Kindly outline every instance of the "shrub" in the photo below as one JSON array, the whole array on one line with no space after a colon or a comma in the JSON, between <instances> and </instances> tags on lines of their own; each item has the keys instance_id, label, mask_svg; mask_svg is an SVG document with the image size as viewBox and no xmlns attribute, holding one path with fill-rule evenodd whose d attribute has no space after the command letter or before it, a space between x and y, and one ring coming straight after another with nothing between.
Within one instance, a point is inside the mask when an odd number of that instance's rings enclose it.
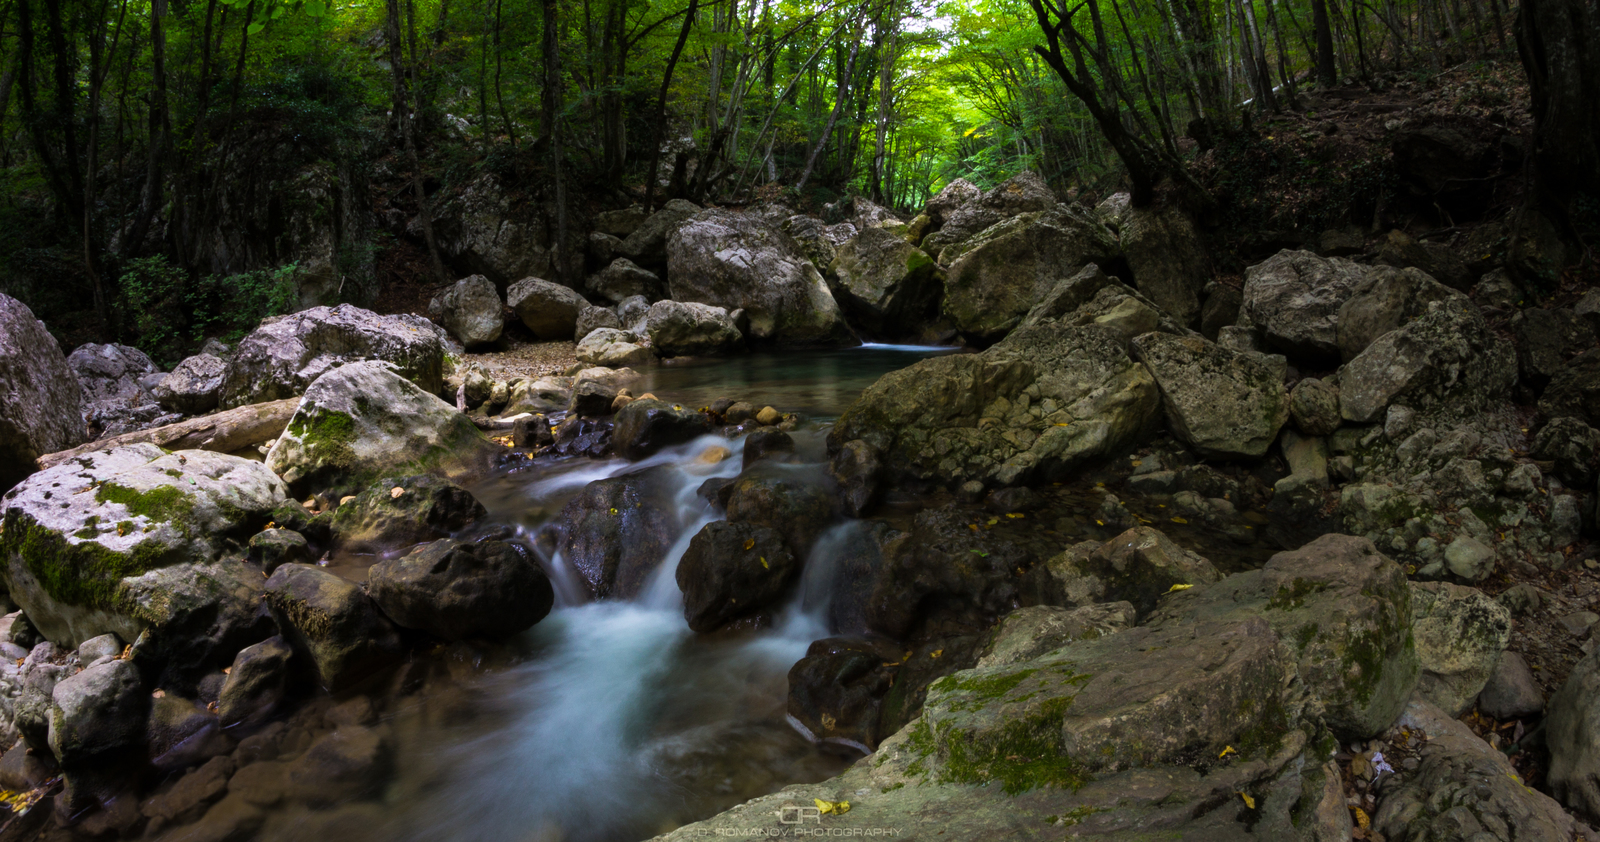
<instances>
[{"instance_id":1,"label":"shrub","mask_svg":"<svg viewBox=\"0 0 1600 842\"><path fill-rule=\"evenodd\" d=\"M182 357L186 348L211 336L231 342L253 329L262 319L294 311L298 306L297 266L293 263L274 268L253 270L226 276L194 276L159 256L130 260L120 278L124 320L123 332L138 347L162 362L174 362Z\"/></svg>"}]
</instances>

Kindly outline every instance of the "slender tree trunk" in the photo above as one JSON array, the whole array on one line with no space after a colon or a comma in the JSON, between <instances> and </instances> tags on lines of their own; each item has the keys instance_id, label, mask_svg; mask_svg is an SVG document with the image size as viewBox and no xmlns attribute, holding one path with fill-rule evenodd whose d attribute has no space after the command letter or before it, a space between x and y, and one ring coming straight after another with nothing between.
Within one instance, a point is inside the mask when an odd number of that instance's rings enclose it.
<instances>
[{"instance_id":1,"label":"slender tree trunk","mask_svg":"<svg viewBox=\"0 0 1600 842\"><path fill-rule=\"evenodd\" d=\"M897 57L900 14L898 4L891 1L883 12L880 56L879 60L877 113L875 124L874 153L871 170L871 185L873 201L881 205L892 202L886 183L886 144L893 100L894 65Z\"/></svg>"},{"instance_id":2,"label":"slender tree trunk","mask_svg":"<svg viewBox=\"0 0 1600 842\"><path fill-rule=\"evenodd\" d=\"M502 8L503 0L494 0L495 4L494 34L495 64L494 82L497 107L502 121L503 127L513 148L517 148L518 142L515 130L505 105L502 82L502 69L503 65L501 44L502 20Z\"/></svg>"},{"instance_id":3,"label":"slender tree trunk","mask_svg":"<svg viewBox=\"0 0 1600 842\"><path fill-rule=\"evenodd\" d=\"M418 214L430 258L430 267L437 282L444 283L449 280L441 260L432 225L414 133L414 118L406 89L406 72L404 68L399 0L387 0L387 25L391 66L392 96L408 162L412 172L413 194L418 207Z\"/></svg>"},{"instance_id":4,"label":"slender tree trunk","mask_svg":"<svg viewBox=\"0 0 1600 842\"><path fill-rule=\"evenodd\" d=\"M567 282L569 271L567 201L562 169L562 147L560 111L562 107L562 86L560 60L560 25L557 0L543 0L542 8L544 85L541 121L544 137L548 140L550 159L549 167L555 194L557 232L556 253L556 273L558 281Z\"/></svg>"},{"instance_id":5,"label":"slender tree trunk","mask_svg":"<svg viewBox=\"0 0 1600 842\"><path fill-rule=\"evenodd\" d=\"M140 249L162 200L163 165L170 135L170 123L167 104L167 77L165 63L165 18L167 14L167 0L152 0L150 19L153 88L150 98L149 117L149 134L145 183L141 192L140 205L125 247L130 254Z\"/></svg>"},{"instance_id":6,"label":"slender tree trunk","mask_svg":"<svg viewBox=\"0 0 1600 842\"><path fill-rule=\"evenodd\" d=\"M801 193L815 166L816 162L832 133L847 100L849 82L852 77L854 67L860 44L859 38L851 38L849 53L844 73L839 82L835 104L831 112L826 125L816 145L809 156L806 166L795 188L796 193Z\"/></svg>"},{"instance_id":7,"label":"slender tree trunk","mask_svg":"<svg viewBox=\"0 0 1600 842\"><path fill-rule=\"evenodd\" d=\"M1316 51L1315 61L1319 82L1325 87L1333 87L1337 82L1337 76L1332 35L1327 5L1328 0L1311 0Z\"/></svg>"},{"instance_id":8,"label":"slender tree trunk","mask_svg":"<svg viewBox=\"0 0 1600 842\"><path fill-rule=\"evenodd\" d=\"M646 187L645 210L648 213L654 209L653 204L660 160L660 150L666 125L666 101L673 74L686 42L698 7L698 0L689 0L683 23L664 72L655 110L655 123L653 131L651 157Z\"/></svg>"}]
</instances>

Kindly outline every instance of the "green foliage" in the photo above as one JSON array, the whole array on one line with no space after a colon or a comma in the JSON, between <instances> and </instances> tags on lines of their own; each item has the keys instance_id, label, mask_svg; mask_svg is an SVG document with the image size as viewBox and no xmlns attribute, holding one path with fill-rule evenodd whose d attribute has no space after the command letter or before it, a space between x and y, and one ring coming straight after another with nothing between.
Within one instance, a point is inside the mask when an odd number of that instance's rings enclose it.
<instances>
[{"instance_id":1,"label":"green foliage","mask_svg":"<svg viewBox=\"0 0 1600 842\"><path fill-rule=\"evenodd\" d=\"M186 347L212 336L231 342L253 329L264 318L294 311L298 304L297 266L293 264L223 276L210 275L195 277L170 263L164 255L130 260L120 279L124 317L130 320L123 329L138 348L167 363L183 358Z\"/></svg>"}]
</instances>

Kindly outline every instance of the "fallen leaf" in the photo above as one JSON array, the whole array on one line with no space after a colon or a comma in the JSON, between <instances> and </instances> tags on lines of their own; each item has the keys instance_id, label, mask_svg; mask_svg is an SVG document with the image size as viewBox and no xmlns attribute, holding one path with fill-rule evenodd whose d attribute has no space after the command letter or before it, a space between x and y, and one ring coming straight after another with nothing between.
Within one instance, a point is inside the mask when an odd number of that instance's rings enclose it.
<instances>
[{"instance_id":1,"label":"fallen leaf","mask_svg":"<svg viewBox=\"0 0 1600 842\"><path fill-rule=\"evenodd\" d=\"M1255 801L1251 795L1241 791L1239 793L1248 809L1255 809Z\"/></svg>"},{"instance_id":2,"label":"fallen leaf","mask_svg":"<svg viewBox=\"0 0 1600 842\"><path fill-rule=\"evenodd\" d=\"M1166 593L1170 594L1174 592L1186 590L1195 586L1192 584L1173 584Z\"/></svg>"},{"instance_id":3,"label":"fallen leaf","mask_svg":"<svg viewBox=\"0 0 1600 842\"><path fill-rule=\"evenodd\" d=\"M1173 516L1171 519L1172 522L1180 524L1185 524L1188 522L1185 518L1178 516Z\"/></svg>"},{"instance_id":4,"label":"fallen leaf","mask_svg":"<svg viewBox=\"0 0 1600 842\"><path fill-rule=\"evenodd\" d=\"M943 649L935 650L930 654L930 658L938 658L942 655Z\"/></svg>"},{"instance_id":5,"label":"fallen leaf","mask_svg":"<svg viewBox=\"0 0 1600 842\"><path fill-rule=\"evenodd\" d=\"M1228 756L1226 755L1237 753L1235 749L1231 746L1225 746L1222 752L1218 755L1219 759Z\"/></svg>"},{"instance_id":6,"label":"fallen leaf","mask_svg":"<svg viewBox=\"0 0 1600 842\"><path fill-rule=\"evenodd\" d=\"M744 544L744 550L751 550L755 546L755 542L753 538L747 538Z\"/></svg>"},{"instance_id":7,"label":"fallen leaf","mask_svg":"<svg viewBox=\"0 0 1600 842\"><path fill-rule=\"evenodd\" d=\"M1370 829L1370 818L1366 812L1359 807L1352 808L1357 824L1362 831L1366 831Z\"/></svg>"},{"instance_id":8,"label":"fallen leaf","mask_svg":"<svg viewBox=\"0 0 1600 842\"><path fill-rule=\"evenodd\" d=\"M759 558L759 560L762 565L764 569L770 569L770 566L764 557L764 556Z\"/></svg>"}]
</instances>

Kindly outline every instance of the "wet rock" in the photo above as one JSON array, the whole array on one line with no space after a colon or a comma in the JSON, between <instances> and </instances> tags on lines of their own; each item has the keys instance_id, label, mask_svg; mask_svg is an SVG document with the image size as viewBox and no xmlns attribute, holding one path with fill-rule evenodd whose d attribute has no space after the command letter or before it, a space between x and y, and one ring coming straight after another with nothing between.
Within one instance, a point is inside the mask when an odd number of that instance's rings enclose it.
<instances>
[{"instance_id":1,"label":"wet rock","mask_svg":"<svg viewBox=\"0 0 1600 842\"><path fill-rule=\"evenodd\" d=\"M392 742L385 731L359 726L342 726L318 740L299 758L290 762L286 769L285 795L296 800L323 805L377 797L381 786L394 774L395 764Z\"/></svg>"},{"instance_id":2,"label":"wet rock","mask_svg":"<svg viewBox=\"0 0 1600 842\"><path fill-rule=\"evenodd\" d=\"M1577 418L1569 417L1554 417L1535 434L1530 451L1534 458L1554 462L1554 473L1570 486L1581 488L1588 485L1595 475L1600 457L1600 432Z\"/></svg>"},{"instance_id":3,"label":"wet rock","mask_svg":"<svg viewBox=\"0 0 1600 842\"><path fill-rule=\"evenodd\" d=\"M461 412L405 378L389 363L374 361L346 365L325 374L310 386L283 434L267 454L266 465L284 479L296 496L317 492L336 498L361 492L382 475L433 473L454 479L482 472L498 449Z\"/></svg>"},{"instance_id":4,"label":"wet rock","mask_svg":"<svg viewBox=\"0 0 1600 842\"><path fill-rule=\"evenodd\" d=\"M283 698L289 677L289 666L293 651L282 637L275 636L240 650L233 662L218 698L217 711L223 726L231 726L242 723L252 724L264 721L277 707Z\"/></svg>"},{"instance_id":5,"label":"wet rock","mask_svg":"<svg viewBox=\"0 0 1600 842\"><path fill-rule=\"evenodd\" d=\"M603 329L623 330L625 326L615 312L609 308L589 305L583 308L580 312L575 323L574 335L578 337L588 337L594 330Z\"/></svg>"},{"instance_id":6,"label":"wet rock","mask_svg":"<svg viewBox=\"0 0 1600 842\"><path fill-rule=\"evenodd\" d=\"M261 809L238 794L231 793L211 806L200 820L185 828L184 837L187 842L227 842L231 840L246 839L255 835L266 821L266 815Z\"/></svg>"},{"instance_id":7,"label":"wet rock","mask_svg":"<svg viewBox=\"0 0 1600 842\"><path fill-rule=\"evenodd\" d=\"M151 703L146 732L151 764L162 770L190 768L204 763L215 757L231 753L235 742L221 733L219 717L202 703L164 690L162 696Z\"/></svg>"},{"instance_id":8,"label":"wet rock","mask_svg":"<svg viewBox=\"0 0 1600 842\"><path fill-rule=\"evenodd\" d=\"M1131 602L1142 616L1153 610L1160 598L1169 593L1174 585L1199 585L1218 581L1223 577L1208 560L1177 545L1158 530L1148 527L1136 527L1092 549L1082 543L1048 562L1050 574L1072 595L1084 594L1096 602Z\"/></svg>"},{"instance_id":9,"label":"wet rock","mask_svg":"<svg viewBox=\"0 0 1600 842\"><path fill-rule=\"evenodd\" d=\"M1338 387L1316 378L1304 378L1298 382L1289 394L1290 415L1299 430L1309 436L1330 436L1342 422L1339 409L1339 394Z\"/></svg>"},{"instance_id":10,"label":"wet rock","mask_svg":"<svg viewBox=\"0 0 1600 842\"><path fill-rule=\"evenodd\" d=\"M502 541L464 542L441 540L419 548L402 557L383 560L371 568L368 575L369 593L386 615L402 627L422 630L449 641L476 637L501 639L530 628L550 612L554 597L552 586L541 568L522 548Z\"/></svg>"},{"instance_id":11,"label":"wet rock","mask_svg":"<svg viewBox=\"0 0 1600 842\"><path fill-rule=\"evenodd\" d=\"M800 566L779 533L769 528L753 524L718 521L706 525L691 541L676 570L677 582L684 595L684 613L691 629L698 632L713 631L736 619L756 613L770 605L782 595L798 573Z\"/></svg>"},{"instance_id":12,"label":"wet rock","mask_svg":"<svg viewBox=\"0 0 1600 842\"><path fill-rule=\"evenodd\" d=\"M1088 263L1105 264L1118 254L1117 240L1103 225L1075 206L1060 205L1049 210L1017 216L988 229L957 247L961 254L952 261L949 248L940 260L949 265L941 311L968 340L983 345L995 343L1016 327L1039 299L1074 269Z\"/></svg>"},{"instance_id":13,"label":"wet rock","mask_svg":"<svg viewBox=\"0 0 1600 842\"><path fill-rule=\"evenodd\" d=\"M343 548L358 552L384 552L455 535L486 516L486 510L472 494L449 480L429 475L388 477L377 480L353 499L343 504L334 512L330 526L333 537Z\"/></svg>"},{"instance_id":14,"label":"wet rock","mask_svg":"<svg viewBox=\"0 0 1600 842\"><path fill-rule=\"evenodd\" d=\"M830 268L838 279L837 292L841 303L867 331L875 335L902 335L912 323L925 320L937 305L942 288L943 275L934 259L891 230L880 227L868 227L838 249Z\"/></svg>"},{"instance_id":15,"label":"wet rock","mask_svg":"<svg viewBox=\"0 0 1600 842\"><path fill-rule=\"evenodd\" d=\"M1132 603L1120 601L1069 608L1045 605L1020 608L1004 617L992 632L980 651L976 666L980 668L1014 664L1030 661L1076 641L1096 638L1116 633L1133 625L1138 614Z\"/></svg>"},{"instance_id":16,"label":"wet rock","mask_svg":"<svg viewBox=\"0 0 1600 842\"><path fill-rule=\"evenodd\" d=\"M200 811L226 794L228 790L228 781L235 768L233 760L227 757L216 757L207 761L197 769L181 777L168 789L159 793L142 804L140 810L145 817L161 824L182 823L198 816Z\"/></svg>"},{"instance_id":17,"label":"wet rock","mask_svg":"<svg viewBox=\"0 0 1600 842\"><path fill-rule=\"evenodd\" d=\"M787 433L780 430L758 430L746 436L741 466L746 469L761 460L792 461L795 450L795 443Z\"/></svg>"},{"instance_id":18,"label":"wet rock","mask_svg":"<svg viewBox=\"0 0 1600 842\"><path fill-rule=\"evenodd\" d=\"M579 293L565 286L530 276L514 283L507 289L506 302L526 327L540 340L573 340L578 314L589 304Z\"/></svg>"},{"instance_id":19,"label":"wet rock","mask_svg":"<svg viewBox=\"0 0 1600 842\"><path fill-rule=\"evenodd\" d=\"M1116 337L1101 328L1040 325L1018 328L1006 340L981 354L934 357L880 378L838 420L828 438L834 451L847 442L861 438L881 456L888 480L934 482L955 486L968 481L997 486L1047 481L1061 477L1088 460L1117 453L1140 439L1155 415L1160 395L1147 369L1129 359Z\"/></svg>"},{"instance_id":20,"label":"wet rock","mask_svg":"<svg viewBox=\"0 0 1600 842\"><path fill-rule=\"evenodd\" d=\"M797 558L804 559L818 536L833 519L832 497L817 483L778 469L768 468L748 472L741 476L731 489L727 505L727 517L730 522L746 523L771 529L783 536L785 543Z\"/></svg>"},{"instance_id":21,"label":"wet rock","mask_svg":"<svg viewBox=\"0 0 1600 842\"><path fill-rule=\"evenodd\" d=\"M663 297L665 286L656 273L644 269L625 257L618 257L610 261L603 270L587 278L586 283L589 292L595 299L617 304L636 295L652 302Z\"/></svg>"},{"instance_id":22,"label":"wet rock","mask_svg":"<svg viewBox=\"0 0 1600 842\"><path fill-rule=\"evenodd\" d=\"M1133 208L1120 223L1121 246L1133 275L1134 285L1162 311L1184 326L1193 325L1201 313L1199 295L1208 280L1209 260L1191 220L1180 208L1169 207L1161 209Z\"/></svg>"},{"instance_id":23,"label":"wet rock","mask_svg":"<svg viewBox=\"0 0 1600 842\"><path fill-rule=\"evenodd\" d=\"M881 461L873 448L860 439L844 442L830 459L829 473L839 485L844 508L850 516L859 518L877 502L884 470Z\"/></svg>"},{"instance_id":24,"label":"wet rock","mask_svg":"<svg viewBox=\"0 0 1600 842\"><path fill-rule=\"evenodd\" d=\"M1477 700L1478 711L1497 720L1517 719L1541 713L1545 710L1543 694L1529 666L1519 654L1507 651L1502 654Z\"/></svg>"},{"instance_id":25,"label":"wet rock","mask_svg":"<svg viewBox=\"0 0 1600 842\"><path fill-rule=\"evenodd\" d=\"M251 537L248 546L249 559L252 563L260 565L263 571L269 574L282 564L289 563L308 563L313 560L311 551L305 537L298 532L285 528L274 528L264 530Z\"/></svg>"},{"instance_id":26,"label":"wet rock","mask_svg":"<svg viewBox=\"0 0 1600 842\"><path fill-rule=\"evenodd\" d=\"M668 201L661 209L652 214L623 241L622 253L640 264L654 268L664 267L669 261L669 239L682 225L701 211L699 206L681 199L674 199Z\"/></svg>"},{"instance_id":27,"label":"wet rock","mask_svg":"<svg viewBox=\"0 0 1600 842\"><path fill-rule=\"evenodd\" d=\"M1412 584L1412 629L1422 670L1417 691L1420 697L1439 707L1451 716L1459 716L1468 709L1485 685L1510 640L1511 617L1508 610L1477 589L1437 582Z\"/></svg>"},{"instance_id":28,"label":"wet rock","mask_svg":"<svg viewBox=\"0 0 1600 842\"><path fill-rule=\"evenodd\" d=\"M1382 335L1340 370L1341 415L1348 421L1377 422L1391 403L1402 400L1413 409L1442 409L1467 414L1477 413L1507 393L1516 375L1511 351L1490 330L1474 304L1456 292L1453 297L1431 304L1427 310L1404 326Z\"/></svg>"},{"instance_id":29,"label":"wet rock","mask_svg":"<svg viewBox=\"0 0 1600 842\"><path fill-rule=\"evenodd\" d=\"M1133 340L1134 355L1149 371L1161 391L1168 424L1174 435L1204 456L1222 458L1257 457L1264 454L1289 416L1289 401L1278 373L1258 356L1230 351L1198 337L1181 337L1160 333L1148 333Z\"/></svg>"},{"instance_id":30,"label":"wet rock","mask_svg":"<svg viewBox=\"0 0 1600 842\"><path fill-rule=\"evenodd\" d=\"M613 441L618 454L628 459L637 460L653 454L665 447L690 441L709 432L711 428L710 419L702 412L652 399L639 399L631 402L617 413Z\"/></svg>"},{"instance_id":31,"label":"wet rock","mask_svg":"<svg viewBox=\"0 0 1600 842\"><path fill-rule=\"evenodd\" d=\"M429 316L436 320L465 347L472 348L496 342L500 337L504 326L503 307L499 292L491 281L482 275L472 275L458 281L446 290L433 298L429 305Z\"/></svg>"},{"instance_id":32,"label":"wet rock","mask_svg":"<svg viewBox=\"0 0 1600 842\"><path fill-rule=\"evenodd\" d=\"M743 346L744 337L725 308L705 304L680 302L667 300L652 304L645 317L646 329L655 352L663 357L717 355L730 353Z\"/></svg>"},{"instance_id":33,"label":"wet rock","mask_svg":"<svg viewBox=\"0 0 1600 842\"><path fill-rule=\"evenodd\" d=\"M1343 258L1323 259L1308 251L1285 250L1246 270L1241 320L1259 329L1272 347L1297 361L1329 362L1338 360L1337 322L1339 310L1365 276L1364 267Z\"/></svg>"},{"instance_id":34,"label":"wet rock","mask_svg":"<svg viewBox=\"0 0 1600 842\"><path fill-rule=\"evenodd\" d=\"M1429 310L1437 302L1466 300L1463 295L1441 284L1430 276L1416 269L1398 270L1386 267L1372 267L1338 311L1337 334L1342 360L1353 360L1381 337L1403 326Z\"/></svg>"},{"instance_id":35,"label":"wet rock","mask_svg":"<svg viewBox=\"0 0 1600 842\"><path fill-rule=\"evenodd\" d=\"M59 346L25 304L0 293L0 489L8 489L36 470L36 457L67 449L85 440L82 389Z\"/></svg>"},{"instance_id":36,"label":"wet rock","mask_svg":"<svg viewBox=\"0 0 1600 842\"><path fill-rule=\"evenodd\" d=\"M596 598L628 599L638 594L674 539L678 527L671 512L671 503L660 486L658 473L648 470L590 482L562 511L563 554L583 578Z\"/></svg>"},{"instance_id":37,"label":"wet rock","mask_svg":"<svg viewBox=\"0 0 1600 842\"><path fill-rule=\"evenodd\" d=\"M151 390L154 398L164 410L190 415L206 414L217 407L227 371L227 361L209 354L200 354L184 359Z\"/></svg>"},{"instance_id":38,"label":"wet rock","mask_svg":"<svg viewBox=\"0 0 1600 842\"><path fill-rule=\"evenodd\" d=\"M206 602L214 611L234 590L199 568L216 560L226 548L236 547L266 524L273 510L286 499L283 483L259 462L199 450L168 454L153 445L139 444L87 456L36 474L7 494L4 532L0 536L0 556L9 593L43 635L65 646L109 632L131 642L148 627L188 621L182 613L206 600L205 587L191 593L190 579L220 588ZM183 637L171 629L175 644ZM185 632L199 636L201 628Z\"/></svg>"},{"instance_id":39,"label":"wet rock","mask_svg":"<svg viewBox=\"0 0 1600 842\"><path fill-rule=\"evenodd\" d=\"M854 337L819 271L803 255L794 240L756 216L715 209L699 213L674 230L668 242L668 275L673 299L719 306L731 311L744 308L750 321L749 338L762 342L775 342L792 345L831 345L854 344Z\"/></svg>"},{"instance_id":40,"label":"wet rock","mask_svg":"<svg viewBox=\"0 0 1600 842\"><path fill-rule=\"evenodd\" d=\"M401 654L400 640L392 625L379 612L377 607L356 585L314 566L290 564L279 567L265 583L266 598L279 620L284 639L297 651L309 657L320 685L332 692L342 690L377 670L397 661Z\"/></svg>"},{"instance_id":41,"label":"wet rock","mask_svg":"<svg viewBox=\"0 0 1600 842\"><path fill-rule=\"evenodd\" d=\"M87 763L104 754L139 744L144 736L148 696L136 667L130 660L112 660L85 669L75 675L61 679L53 688L48 718L50 748L57 760L69 768Z\"/></svg>"},{"instance_id":42,"label":"wet rock","mask_svg":"<svg viewBox=\"0 0 1600 842\"><path fill-rule=\"evenodd\" d=\"M572 389L570 379L563 377L546 377L531 380L527 379L518 380L510 387L507 404L502 411L503 417L524 413L542 413L565 409L570 399Z\"/></svg>"},{"instance_id":43,"label":"wet rock","mask_svg":"<svg viewBox=\"0 0 1600 842\"><path fill-rule=\"evenodd\" d=\"M812 642L805 657L795 663L788 675L789 695L787 705L788 714L817 740L852 746L871 752L883 735L880 728L882 702L894 682L896 670L884 667L900 660L899 647L885 641L873 641L854 638L829 638Z\"/></svg>"},{"instance_id":44,"label":"wet rock","mask_svg":"<svg viewBox=\"0 0 1600 842\"><path fill-rule=\"evenodd\" d=\"M1593 349L1576 356L1556 371L1538 404L1540 413L1547 418L1570 417L1578 418L1592 427L1600 427L1600 349Z\"/></svg>"},{"instance_id":45,"label":"wet rock","mask_svg":"<svg viewBox=\"0 0 1600 842\"><path fill-rule=\"evenodd\" d=\"M325 373L349 363L378 359L392 363L400 376L415 383L424 393L437 394L442 388L445 347L437 327L422 317L409 315L384 316L347 304L332 308L318 307L295 314L267 319L240 342L229 362L219 404L223 409L301 395Z\"/></svg>"},{"instance_id":46,"label":"wet rock","mask_svg":"<svg viewBox=\"0 0 1600 842\"><path fill-rule=\"evenodd\" d=\"M615 367L643 365L649 362L654 356L649 348L635 342L636 337L631 333L609 328L597 328L577 342L576 357L579 362L588 365Z\"/></svg>"}]
</instances>

